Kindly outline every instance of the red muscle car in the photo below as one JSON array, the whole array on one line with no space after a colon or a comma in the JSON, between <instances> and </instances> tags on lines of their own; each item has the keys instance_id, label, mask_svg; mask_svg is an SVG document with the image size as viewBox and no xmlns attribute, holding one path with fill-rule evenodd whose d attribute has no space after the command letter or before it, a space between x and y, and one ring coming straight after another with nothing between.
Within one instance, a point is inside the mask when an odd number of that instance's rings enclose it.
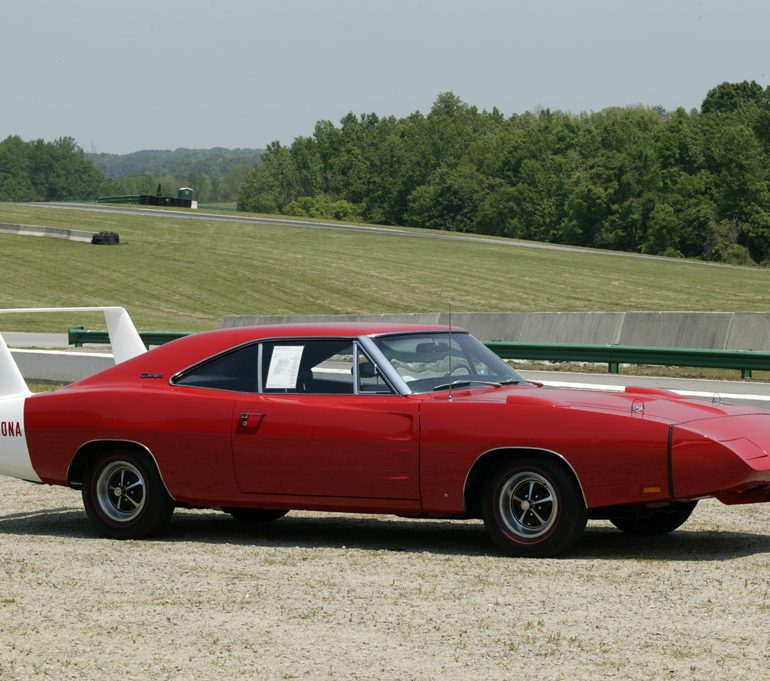
<instances>
[{"instance_id":1,"label":"red muscle car","mask_svg":"<svg viewBox=\"0 0 770 681\"><path fill-rule=\"evenodd\" d=\"M384 513L431 518L482 518L492 540L505 554L549 557L567 551L578 541L589 518L605 518L629 534L663 534L684 524L699 499L713 496L728 504L770 501L770 411L690 400L660 389L630 388L619 394L544 388L523 378L465 330L434 326L344 323L236 328L195 334L146 352L123 308L105 308L117 364L110 369L50 393L30 395L3 341L0 345L0 474L80 489L87 514L100 534L119 539L145 537L162 529L176 506L220 508L241 521L271 521L294 509Z\"/></svg>"}]
</instances>

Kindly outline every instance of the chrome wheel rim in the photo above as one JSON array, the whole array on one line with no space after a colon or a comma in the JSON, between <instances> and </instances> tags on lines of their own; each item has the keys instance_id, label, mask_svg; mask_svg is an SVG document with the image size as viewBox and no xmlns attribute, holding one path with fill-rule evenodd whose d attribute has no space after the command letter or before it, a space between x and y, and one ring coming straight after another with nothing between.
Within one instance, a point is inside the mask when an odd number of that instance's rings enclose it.
<instances>
[{"instance_id":1,"label":"chrome wheel rim","mask_svg":"<svg viewBox=\"0 0 770 681\"><path fill-rule=\"evenodd\" d=\"M546 478L536 472L521 472L510 477L502 486L499 496L499 514L507 530L517 537L526 540L536 539L547 533L555 523L558 512L558 498L554 487Z\"/></svg>"},{"instance_id":2,"label":"chrome wheel rim","mask_svg":"<svg viewBox=\"0 0 770 681\"><path fill-rule=\"evenodd\" d=\"M115 461L106 465L99 474L96 483L96 495L100 509L110 519L116 522L123 523L130 522L140 515L145 503L146 495L146 487L144 478L140 470L131 463L124 461Z\"/></svg>"}]
</instances>

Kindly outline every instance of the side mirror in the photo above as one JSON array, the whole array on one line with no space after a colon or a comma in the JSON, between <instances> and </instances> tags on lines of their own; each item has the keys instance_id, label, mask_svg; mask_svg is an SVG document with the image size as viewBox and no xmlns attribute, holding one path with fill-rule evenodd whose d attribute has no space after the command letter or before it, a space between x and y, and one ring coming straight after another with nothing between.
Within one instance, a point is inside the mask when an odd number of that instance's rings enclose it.
<instances>
[{"instance_id":1,"label":"side mirror","mask_svg":"<svg viewBox=\"0 0 770 681\"><path fill-rule=\"evenodd\" d=\"M370 362L363 362L365 363L360 363L358 369L360 378L373 378L377 376L378 372L376 365Z\"/></svg>"}]
</instances>

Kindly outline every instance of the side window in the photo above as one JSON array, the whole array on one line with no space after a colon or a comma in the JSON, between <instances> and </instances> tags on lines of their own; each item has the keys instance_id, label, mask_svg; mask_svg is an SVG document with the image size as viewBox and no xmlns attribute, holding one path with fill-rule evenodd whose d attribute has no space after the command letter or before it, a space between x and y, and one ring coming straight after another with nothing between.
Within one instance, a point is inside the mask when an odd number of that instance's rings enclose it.
<instances>
[{"instance_id":1,"label":"side window","mask_svg":"<svg viewBox=\"0 0 770 681\"><path fill-rule=\"evenodd\" d=\"M258 392L258 344L251 344L215 358L193 369L173 382L177 385L183 385L241 392Z\"/></svg>"},{"instance_id":2,"label":"side window","mask_svg":"<svg viewBox=\"0 0 770 681\"><path fill-rule=\"evenodd\" d=\"M291 341L267 342L262 344L262 388L264 393L352 394L354 390L353 381L353 343L349 340L314 340L296 339Z\"/></svg>"}]
</instances>

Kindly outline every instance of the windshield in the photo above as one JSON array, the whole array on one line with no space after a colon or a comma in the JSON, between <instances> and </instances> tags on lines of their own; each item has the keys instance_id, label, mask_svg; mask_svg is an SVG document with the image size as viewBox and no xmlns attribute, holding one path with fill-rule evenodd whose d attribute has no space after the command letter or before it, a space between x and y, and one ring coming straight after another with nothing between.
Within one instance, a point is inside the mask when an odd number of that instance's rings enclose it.
<instances>
[{"instance_id":1,"label":"windshield","mask_svg":"<svg viewBox=\"0 0 770 681\"><path fill-rule=\"evenodd\" d=\"M467 333L427 332L426 333L385 336L373 339L377 346L413 392L421 393L448 388L450 384L460 386L489 383L517 383L525 380L479 341Z\"/></svg>"}]
</instances>

